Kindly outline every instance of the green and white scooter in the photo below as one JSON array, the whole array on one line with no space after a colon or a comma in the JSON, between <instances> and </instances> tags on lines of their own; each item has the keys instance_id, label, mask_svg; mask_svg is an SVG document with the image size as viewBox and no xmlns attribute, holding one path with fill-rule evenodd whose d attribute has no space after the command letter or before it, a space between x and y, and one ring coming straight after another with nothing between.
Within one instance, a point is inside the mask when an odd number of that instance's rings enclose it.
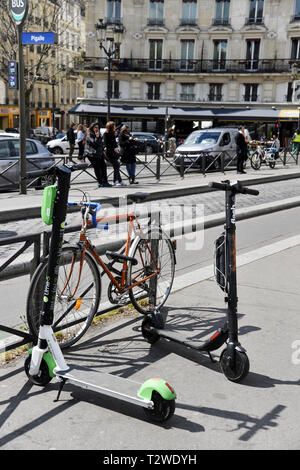
<instances>
[{"instance_id":1,"label":"green and white scooter","mask_svg":"<svg viewBox=\"0 0 300 470\"><path fill-rule=\"evenodd\" d=\"M89 390L134 404L143 408L147 416L157 422L163 422L169 419L174 414L176 394L174 390L165 380L154 378L148 380L143 384L97 370L89 368L70 365L66 364L64 357L52 329L54 308L61 251L63 242L64 230L70 183L71 171L78 170L85 168L87 164L78 164L71 166L67 165L56 167L51 170L57 178L57 185L48 186L44 189L42 205L42 218L46 224L52 224L52 233L43 301L43 309L40 314L40 324L38 342L31 350L25 362L25 371L30 381L36 385L45 386L55 377L60 380L60 385L57 398L58 401L63 386L67 382L84 389ZM38 171L33 174L38 177L49 172Z\"/></svg>"}]
</instances>

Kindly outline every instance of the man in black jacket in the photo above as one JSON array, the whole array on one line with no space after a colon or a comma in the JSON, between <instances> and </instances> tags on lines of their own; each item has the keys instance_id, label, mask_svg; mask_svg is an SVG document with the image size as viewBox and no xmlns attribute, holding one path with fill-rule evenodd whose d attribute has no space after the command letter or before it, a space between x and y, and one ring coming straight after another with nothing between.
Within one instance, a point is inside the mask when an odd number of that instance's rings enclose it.
<instances>
[{"instance_id":1,"label":"man in black jacket","mask_svg":"<svg viewBox=\"0 0 300 470\"><path fill-rule=\"evenodd\" d=\"M70 146L69 151L69 161L72 161L72 156L74 151L75 145L75 141L76 139L74 130L75 124L72 122L67 132L67 139L69 143Z\"/></svg>"},{"instance_id":2,"label":"man in black jacket","mask_svg":"<svg viewBox=\"0 0 300 470\"><path fill-rule=\"evenodd\" d=\"M243 169L243 165L247 158L247 154L248 150L246 139L245 140L244 127L240 125L238 134L236 138L237 150L237 173L242 174L246 173Z\"/></svg>"}]
</instances>

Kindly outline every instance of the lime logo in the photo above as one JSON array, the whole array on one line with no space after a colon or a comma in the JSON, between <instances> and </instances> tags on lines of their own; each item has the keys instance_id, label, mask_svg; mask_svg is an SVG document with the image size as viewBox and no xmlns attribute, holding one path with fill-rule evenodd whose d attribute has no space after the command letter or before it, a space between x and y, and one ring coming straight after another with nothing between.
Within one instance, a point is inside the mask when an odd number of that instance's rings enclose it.
<instances>
[{"instance_id":1,"label":"lime logo","mask_svg":"<svg viewBox=\"0 0 300 470\"><path fill-rule=\"evenodd\" d=\"M44 296L43 299L44 302L47 303L49 299L47 298L49 297Z\"/></svg>"},{"instance_id":2,"label":"lime logo","mask_svg":"<svg viewBox=\"0 0 300 470\"><path fill-rule=\"evenodd\" d=\"M19 24L24 20L27 13L28 5L28 0L9 0L9 5L10 11L13 17L17 24Z\"/></svg>"},{"instance_id":3,"label":"lime logo","mask_svg":"<svg viewBox=\"0 0 300 470\"><path fill-rule=\"evenodd\" d=\"M65 226L65 222L62 222L61 224L61 228L64 228Z\"/></svg>"}]
</instances>

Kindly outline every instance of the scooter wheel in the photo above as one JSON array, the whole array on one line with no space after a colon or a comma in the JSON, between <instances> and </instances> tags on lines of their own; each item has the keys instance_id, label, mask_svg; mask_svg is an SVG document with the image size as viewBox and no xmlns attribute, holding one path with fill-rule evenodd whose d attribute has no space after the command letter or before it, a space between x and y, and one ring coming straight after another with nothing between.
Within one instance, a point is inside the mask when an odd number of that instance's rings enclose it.
<instances>
[{"instance_id":1,"label":"scooter wheel","mask_svg":"<svg viewBox=\"0 0 300 470\"><path fill-rule=\"evenodd\" d=\"M152 409L144 408L144 411L148 418L156 422L160 422L160 423L164 422L168 420L173 416L175 409L175 399L171 400L167 400L162 397L157 391L153 391L152 396L152 400L154 404L154 408Z\"/></svg>"},{"instance_id":2,"label":"scooter wheel","mask_svg":"<svg viewBox=\"0 0 300 470\"><path fill-rule=\"evenodd\" d=\"M28 378L34 385L43 386L47 385L52 379L51 375L50 377L48 366L44 359L42 359L39 372L38 375L32 376L29 373L31 358L31 356L28 356L25 361L24 367L25 371L26 374Z\"/></svg>"},{"instance_id":3,"label":"scooter wheel","mask_svg":"<svg viewBox=\"0 0 300 470\"><path fill-rule=\"evenodd\" d=\"M147 340L148 343L153 344L159 339L159 334L152 330L153 326L154 327L152 319L150 316L146 316L142 322L141 329L143 337Z\"/></svg>"},{"instance_id":4,"label":"scooter wheel","mask_svg":"<svg viewBox=\"0 0 300 470\"><path fill-rule=\"evenodd\" d=\"M223 373L227 379L233 382L239 382L246 377L249 371L250 363L247 355L243 352L235 350L235 368L230 363L230 358L227 349L224 349L221 354L220 359L220 366Z\"/></svg>"}]
</instances>

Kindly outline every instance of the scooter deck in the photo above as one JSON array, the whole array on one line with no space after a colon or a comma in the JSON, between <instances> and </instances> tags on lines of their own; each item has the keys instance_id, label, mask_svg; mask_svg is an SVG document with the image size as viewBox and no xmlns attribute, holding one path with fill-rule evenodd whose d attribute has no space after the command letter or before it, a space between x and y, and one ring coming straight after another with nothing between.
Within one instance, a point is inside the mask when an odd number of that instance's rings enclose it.
<instances>
[{"instance_id":1,"label":"scooter deck","mask_svg":"<svg viewBox=\"0 0 300 470\"><path fill-rule=\"evenodd\" d=\"M220 329L217 331L209 339L205 340L194 339L193 337L186 337L179 333L173 331L162 329L155 329L155 330L159 335L161 337L184 345L190 348L194 349L198 351L204 351L209 352L219 348L223 344L224 344L228 336L227 332Z\"/></svg>"},{"instance_id":2,"label":"scooter deck","mask_svg":"<svg viewBox=\"0 0 300 470\"><path fill-rule=\"evenodd\" d=\"M78 366L71 366L65 371L55 371L56 376L84 389L92 390L98 393L122 400L146 408L153 408L153 402L139 397L137 395L141 384L137 382L97 370Z\"/></svg>"}]
</instances>

